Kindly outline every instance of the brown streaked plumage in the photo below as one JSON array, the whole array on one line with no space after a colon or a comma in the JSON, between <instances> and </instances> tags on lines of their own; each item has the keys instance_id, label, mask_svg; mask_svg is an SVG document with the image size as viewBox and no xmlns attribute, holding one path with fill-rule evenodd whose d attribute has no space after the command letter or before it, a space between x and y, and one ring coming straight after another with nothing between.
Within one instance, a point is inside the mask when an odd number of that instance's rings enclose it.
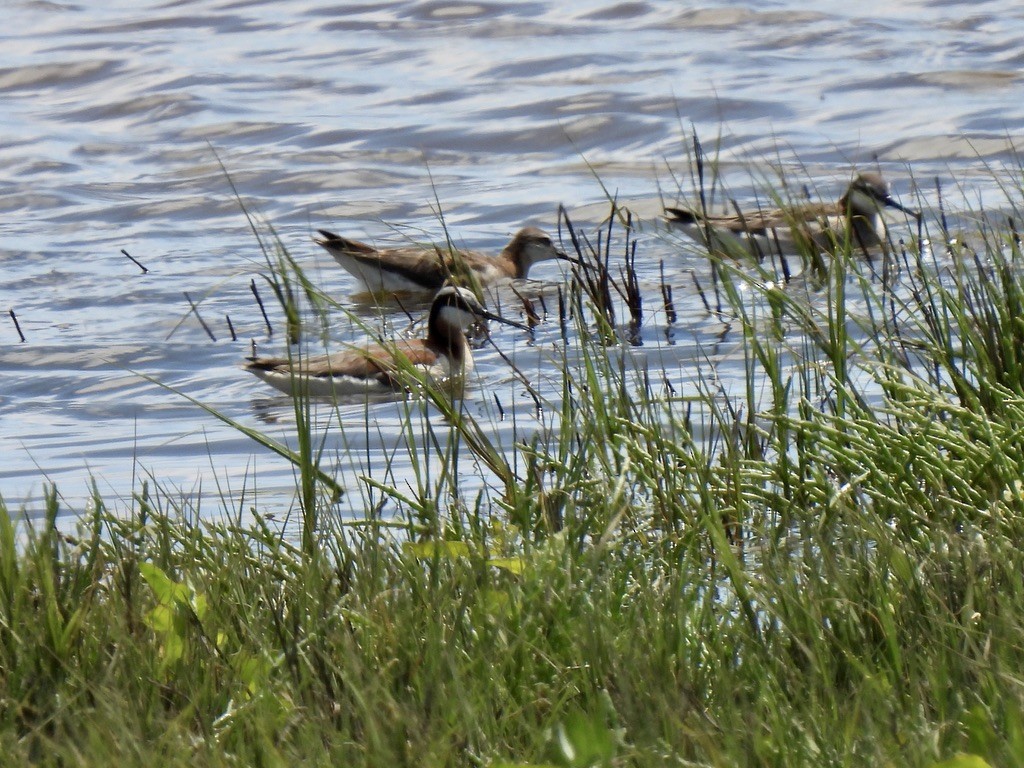
<instances>
[{"instance_id":1,"label":"brown streaked plumage","mask_svg":"<svg viewBox=\"0 0 1024 768\"><path fill-rule=\"evenodd\" d=\"M244 368L285 394L304 393L309 395L334 397L368 392L402 390L407 380L401 373L409 365L419 368L431 377L439 380L460 377L473 369L473 359L465 331L476 320L489 319L526 329L524 325L501 317L486 310L468 289L450 286L441 289L433 300L428 318L426 338L396 341L392 344L349 349L327 355L302 359L251 357Z\"/></svg>"},{"instance_id":2,"label":"brown streaked plumage","mask_svg":"<svg viewBox=\"0 0 1024 768\"><path fill-rule=\"evenodd\" d=\"M340 265L358 279L369 292L418 291L436 291L451 277L457 278L470 269L482 286L503 280L525 278L534 263L551 259L575 261L556 248L547 234L535 227L526 227L515 234L498 256L493 257L474 251L452 251L445 247L405 247L382 249L323 230L313 239L330 253Z\"/></svg>"},{"instance_id":3,"label":"brown streaked plumage","mask_svg":"<svg viewBox=\"0 0 1024 768\"><path fill-rule=\"evenodd\" d=\"M900 204L890 195L888 186L879 173L865 172L857 176L836 204L808 204L779 209L760 209L735 215L706 215L694 210L671 207L664 209L668 223L681 229L693 238L706 243L712 249L732 256L769 254L780 248L786 253L794 253L813 244L819 251L834 252L848 244L856 250L876 249L885 242L885 229L879 214L882 208L889 207L919 219L921 214Z\"/></svg>"}]
</instances>

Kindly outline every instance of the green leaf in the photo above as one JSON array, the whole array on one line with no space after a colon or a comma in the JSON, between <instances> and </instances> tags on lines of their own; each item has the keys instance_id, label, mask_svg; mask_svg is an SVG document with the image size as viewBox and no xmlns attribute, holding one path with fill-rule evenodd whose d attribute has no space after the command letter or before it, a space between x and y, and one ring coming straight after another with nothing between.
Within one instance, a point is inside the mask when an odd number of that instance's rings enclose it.
<instances>
[{"instance_id":1,"label":"green leaf","mask_svg":"<svg viewBox=\"0 0 1024 768\"><path fill-rule=\"evenodd\" d=\"M167 633L164 638L164 656L162 666L165 669L179 660L184 655L185 645L184 639L179 635L172 633Z\"/></svg>"},{"instance_id":2,"label":"green leaf","mask_svg":"<svg viewBox=\"0 0 1024 768\"><path fill-rule=\"evenodd\" d=\"M188 599L190 591L187 586L174 582L164 571L154 564L147 562L139 562L140 573L160 603L169 605L177 602L181 602Z\"/></svg>"},{"instance_id":3,"label":"green leaf","mask_svg":"<svg viewBox=\"0 0 1024 768\"><path fill-rule=\"evenodd\" d=\"M609 763L614 756L615 750L615 738L600 716L591 716L581 712L577 712L569 715L557 728L555 741L558 755L567 767L578 768Z\"/></svg>"},{"instance_id":4,"label":"green leaf","mask_svg":"<svg viewBox=\"0 0 1024 768\"><path fill-rule=\"evenodd\" d=\"M990 764L978 755L964 754L958 754L953 757L938 763L933 764L932 768L991 768Z\"/></svg>"},{"instance_id":5,"label":"green leaf","mask_svg":"<svg viewBox=\"0 0 1024 768\"><path fill-rule=\"evenodd\" d=\"M174 621L175 613L173 608L169 604L161 603L146 614L144 621L151 629L159 633L169 633L174 631Z\"/></svg>"},{"instance_id":6,"label":"green leaf","mask_svg":"<svg viewBox=\"0 0 1024 768\"><path fill-rule=\"evenodd\" d=\"M525 568L526 562L524 558L520 557L510 557L506 558L492 558L488 560L488 564L518 576L522 574Z\"/></svg>"},{"instance_id":7,"label":"green leaf","mask_svg":"<svg viewBox=\"0 0 1024 768\"><path fill-rule=\"evenodd\" d=\"M404 542L403 550L414 557L422 559L432 559L437 558L453 560L469 556L470 552L469 544L462 541L429 540L421 542Z\"/></svg>"},{"instance_id":8,"label":"green leaf","mask_svg":"<svg viewBox=\"0 0 1024 768\"><path fill-rule=\"evenodd\" d=\"M486 613L493 617L503 617L509 614L511 600L507 591L494 589L482 589L479 593L479 597L480 603Z\"/></svg>"},{"instance_id":9,"label":"green leaf","mask_svg":"<svg viewBox=\"0 0 1024 768\"><path fill-rule=\"evenodd\" d=\"M203 622L205 616L207 612L208 605L208 601L205 595L193 591L191 602L194 613L199 622Z\"/></svg>"}]
</instances>

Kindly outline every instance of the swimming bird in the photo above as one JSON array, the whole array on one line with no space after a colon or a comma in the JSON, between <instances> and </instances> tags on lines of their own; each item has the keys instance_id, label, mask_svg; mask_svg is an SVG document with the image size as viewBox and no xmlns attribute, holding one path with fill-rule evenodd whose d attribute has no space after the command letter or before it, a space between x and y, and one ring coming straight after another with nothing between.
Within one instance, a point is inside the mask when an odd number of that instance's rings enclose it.
<instances>
[{"instance_id":1,"label":"swimming bird","mask_svg":"<svg viewBox=\"0 0 1024 768\"><path fill-rule=\"evenodd\" d=\"M323 356L304 358L250 358L245 368L268 384L289 395L296 393L330 397L407 389L407 380L402 374L412 365L437 381L461 377L473 369L472 353L465 332L470 325L481 319L493 320L526 330L527 326L492 313L483 307L472 292L465 288L446 286L439 291L432 302L428 318L426 338L395 341L391 343L351 348Z\"/></svg>"},{"instance_id":2,"label":"swimming bird","mask_svg":"<svg viewBox=\"0 0 1024 768\"><path fill-rule=\"evenodd\" d=\"M886 242L885 228L879 215L883 207L893 208L920 220L921 214L898 203L891 195L887 184L879 173L865 172L857 176L836 204L808 204L779 209L762 209L730 215L706 215L700 211L671 207L665 209L668 224L679 227L691 237L707 244L713 249L734 256L769 254L781 249L785 253L805 252L810 247L830 253L840 250L847 244L860 251L878 248Z\"/></svg>"},{"instance_id":3,"label":"swimming bird","mask_svg":"<svg viewBox=\"0 0 1024 768\"><path fill-rule=\"evenodd\" d=\"M450 277L464 275L470 270L482 286L503 280L525 278L533 264L552 258L578 262L556 248L547 234L535 227L527 227L518 231L497 257L493 257L474 251L462 251L436 246L382 249L323 230L313 239L330 253L340 265L354 276L372 293L399 291L437 291Z\"/></svg>"}]
</instances>

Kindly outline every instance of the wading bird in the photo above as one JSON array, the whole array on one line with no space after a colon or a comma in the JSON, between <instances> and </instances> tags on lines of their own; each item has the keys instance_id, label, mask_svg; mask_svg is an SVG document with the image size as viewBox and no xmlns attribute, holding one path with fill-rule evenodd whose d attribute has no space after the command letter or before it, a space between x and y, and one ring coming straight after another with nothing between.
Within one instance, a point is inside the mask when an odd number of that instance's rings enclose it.
<instances>
[{"instance_id":1,"label":"wading bird","mask_svg":"<svg viewBox=\"0 0 1024 768\"><path fill-rule=\"evenodd\" d=\"M447 285L438 292L432 303L428 317L426 338L395 341L391 343L352 348L322 356L303 358L250 358L244 368L285 394L304 393L309 395L334 397L371 392L385 392L406 389L409 378L402 373L412 366L419 369L429 377L440 381L460 378L473 369L472 354L465 330L478 320L492 320L527 330L527 326L499 316L485 309L470 290Z\"/></svg>"},{"instance_id":2,"label":"wading bird","mask_svg":"<svg viewBox=\"0 0 1024 768\"><path fill-rule=\"evenodd\" d=\"M382 249L323 230L313 239L330 253L338 263L355 277L372 293L403 291L436 291L452 277L457 279L471 271L481 286L504 280L525 278L533 264L554 258L578 263L556 248L547 234L534 226L519 230L496 258L474 251L459 251L437 246Z\"/></svg>"},{"instance_id":3,"label":"wading bird","mask_svg":"<svg viewBox=\"0 0 1024 768\"><path fill-rule=\"evenodd\" d=\"M794 254L810 248L832 253L848 245L858 251L877 248L886 242L886 231L879 212L886 207L895 209L920 220L921 213L904 207L890 195L888 186L879 173L865 172L857 176L836 204L808 204L779 209L760 209L729 215L708 215L696 210L668 206L665 210L667 222L712 249L733 256L749 254L764 255L780 251L785 254Z\"/></svg>"}]
</instances>

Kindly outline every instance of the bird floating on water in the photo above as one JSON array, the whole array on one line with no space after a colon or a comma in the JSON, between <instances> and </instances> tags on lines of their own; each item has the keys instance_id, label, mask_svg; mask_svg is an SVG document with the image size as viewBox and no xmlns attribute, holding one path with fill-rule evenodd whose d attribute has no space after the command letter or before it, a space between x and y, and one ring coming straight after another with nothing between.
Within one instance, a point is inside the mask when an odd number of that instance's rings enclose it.
<instances>
[{"instance_id":1,"label":"bird floating on water","mask_svg":"<svg viewBox=\"0 0 1024 768\"><path fill-rule=\"evenodd\" d=\"M402 340L359 348L355 347L327 355L307 358L252 357L244 367L268 384L289 395L295 393L331 397L408 389L402 372L413 366L437 381L460 378L473 369L473 358L465 332L470 325L482 319L492 320L526 330L528 326L487 311L469 289L447 285L439 291L432 302L428 318L426 338Z\"/></svg>"},{"instance_id":2,"label":"bird floating on water","mask_svg":"<svg viewBox=\"0 0 1024 768\"><path fill-rule=\"evenodd\" d=\"M518 231L497 257L493 257L474 251L463 251L436 246L382 249L323 230L313 239L330 253L340 265L354 276L372 293L403 291L436 291L452 277L458 277L471 271L481 286L504 280L525 278L533 264L554 258L579 263L556 248L548 235L536 227L527 227Z\"/></svg>"},{"instance_id":3,"label":"bird floating on water","mask_svg":"<svg viewBox=\"0 0 1024 768\"><path fill-rule=\"evenodd\" d=\"M707 244L711 249L735 256L750 254L763 255L781 251L786 254L798 253L812 247L819 251L836 252L848 244L859 252L881 247L886 241L886 230L879 213L886 207L900 211L920 221L921 213L903 206L892 197L887 184L879 173L865 172L857 176L836 204L807 204L778 209L761 209L729 215L713 215L690 209L671 207L664 209L669 224L680 228L691 237Z\"/></svg>"}]
</instances>

